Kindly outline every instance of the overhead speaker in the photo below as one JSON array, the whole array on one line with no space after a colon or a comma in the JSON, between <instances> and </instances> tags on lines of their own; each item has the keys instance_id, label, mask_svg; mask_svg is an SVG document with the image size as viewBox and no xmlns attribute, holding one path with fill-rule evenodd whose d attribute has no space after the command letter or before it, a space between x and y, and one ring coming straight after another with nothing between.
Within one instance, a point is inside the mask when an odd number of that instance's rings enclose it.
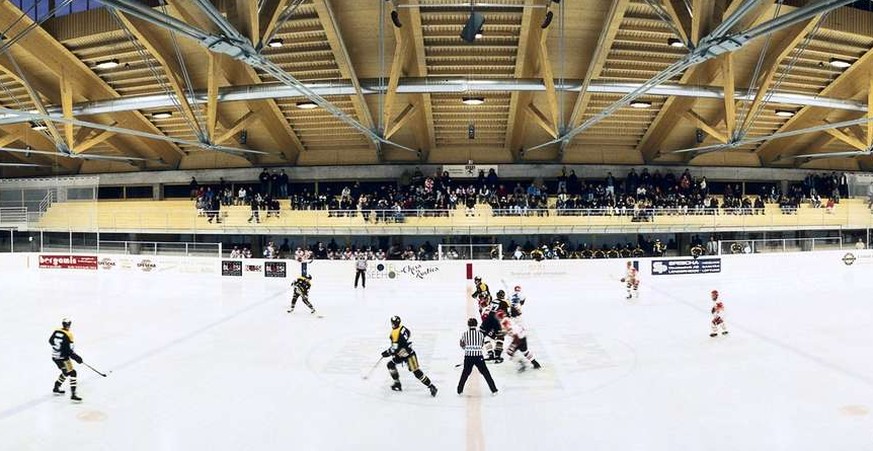
<instances>
[{"instance_id":1,"label":"overhead speaker","mask_svg":"<svg viewBox=\"0 0 873 451\"><path fill-rule=\"evenodd\" d=\"M552 11L548 11L541 25L541 29L546 29L551 24L554 15Z\"/></svg>"},{"instance_id":2,"label":"overhead speaker","mask_svg":"<svg viewBox=\"0 0 873 451\"><path fill-rule=\"evenodd\" d=\"M485 22L485 16L478 12L473 11L467 21L460 35L463 40L469 43L475 42L477 33L479 33Z\"/></svg>"}]
</instances>

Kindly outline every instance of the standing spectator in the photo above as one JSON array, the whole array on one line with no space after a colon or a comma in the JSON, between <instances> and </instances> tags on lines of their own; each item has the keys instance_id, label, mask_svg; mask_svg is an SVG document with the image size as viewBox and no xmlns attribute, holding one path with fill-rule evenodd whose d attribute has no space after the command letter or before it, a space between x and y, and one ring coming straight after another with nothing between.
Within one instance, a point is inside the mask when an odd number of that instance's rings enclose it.
<instances>
[{"instance_id":1,"label":"standing spectator","mask_svg":"<svg viewBox=\"0 0 873 451\"><path fill-rule=\"evenodd\" d=\"M868 209L873 209L873 182L871 182L867 189L868 203Z\"/></svg>"},{"instance_id":2,"label":"standing spectator","mask_svg":"<svg viewBox=\"0 0 873 451\"><path fill-rule=\"evenodd\" d=\"M365 254L360 254L357 259L355 265L356 269L355 282L355 288L357 288L359 279L361 280L362 288L366 288L366 275L367 263Z\"/></svg>"},{"instance_id":3,"label":"standing spectator","mask_svg":"<svg viewBox=\"0 0 873 451\"><path fill-rule=\"evenodd\" d=\"M247 192L244 186L241 186L238 193L236 205L245 205L246 201Z\"/></svg>"},{"instance_id":4,"label":"standing spectator","mask_svg":"<svg viewBox=\"0 0 873 451\"><path fill-rule=\"evenodd\" d=\"M460 340L460 346L464 351L464 359L463 368L457 389L457 394L462 395L467 380L472 371L474 365L485 379L491 391L492 395L496 395L498 390L485 363L482 352L482 348L484 343L484 334L477 327L477 319L471 318L467 321L468 329L462 336Z\"/></svg>"},{"instance_id":5,"label":"standing spectator","mask_svg":"<svg viewBox=\"0 0 873 451\"><path fill-rule=\"evenodd\" d=\"M268 193L270 177L265 167L259 175L260 189L260 193Z\"/></svg>"},{"instance_id":6,"label":"standing spectator","mask_svg":"<svg viewBox=\"0 0 873 451\"><path fill-rule=\"evenodd\" d=\"M267 259L274 259L276 256L276 250L273 242L271 241L270 241L264 250L264 258Z\"/></svg>"},{"instance_id":7,"label":"standing spectator","mask_svg":"<svg viewBox=\"0 0 873 451\"><path fill-rule=\"evenodd\" d=\"M848 177L844 171L838 177L839 192L841 197L846 198L848 197Z\"/></svg>"},{"instance_id":8,"label":"standing spectator","mask_svg":"<svg viewBox=\"0 0 873 451\"><path fill-rule=\"evenodd\" d=\"M280 191L279 195L283 198L288 198L288 190L289 178L284 169L282 169L279 178L279 185Z\"/></svg>"},{"instance_id":9,"label":"standing spectator","mask_svg":"<svg viewBox=\"0 0 873 451\"><path fill-rule=\"evenodd\" d=\"M611 172L608 172L606 179L606 190L607 194L611 197L614 197L615 193L615 184L616 182L614 177Z\"/></svg>"},{"instance_id":10,"label":"standing spectator","mask_svg":"<svg viewBox=\"0 0 873 451\"><path fill-rule=\"evenodd\" d=\"M250 224L254 218L256 223L260 223L259 216L259 203L256 199L252 198L250 202L251 211L251 215L248 221Z\"/></svg>"},{"instance_id":11,"label":"standing spectator","mask_svg":"<svg viewBox=\"0 0 873 451\"><path fill-rule=\"evenodd\" d=\"M270 176L270 190L268 191L271 196L275 197L279 195L279 180L280 178L278 173L274 171Z\"/></svg>"},{"instance_id":12,"label":"standing spectator","mask_svg":"<svg viewBox=\"0 0 873 451\"><path fill-rule=\"evenodd\" d=\"M856 249L861 250L865 249L866 247L864 242L860 237L855 245Z\"/></svg>"},{"instance_id":13,"label":"standing spectator","mask_svg":"<svg viewBox=\"0 0 873 451\"><path fill-rule=\"evenodd\" d=\"M190 193L190 200L194 200L197 197L199 189L199 185L195 178L193 176L189 185Z\"/></svg>"}]
</instances>

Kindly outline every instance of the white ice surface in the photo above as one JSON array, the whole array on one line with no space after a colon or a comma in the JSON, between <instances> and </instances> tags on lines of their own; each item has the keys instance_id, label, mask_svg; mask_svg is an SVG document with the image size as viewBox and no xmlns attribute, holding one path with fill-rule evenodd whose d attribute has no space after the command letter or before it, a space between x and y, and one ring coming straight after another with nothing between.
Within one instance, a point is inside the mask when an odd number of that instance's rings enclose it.
<instances>
[{"instance_id":1,"label":"white ice surface","mask_svg":"<svg viewBox=\"0 0 873 451\"><path fill-rule=\"evenodd\" d=\"M369 450L393 448L414 451L443 450L873 450L873 314L873 277L840 277L812 272L801 277L726 280L685 277L643 281L640 300L625 302L623 288L613 280L581 286L553 281L527 282L526 324L531 331L530 346L545 368L516 374L513 364L490 365L501 392L493 399L475 371L463 398L454 394L462 355L456 343L466 320L465 280L410 292L374 280L366 290L315 283L311 299L325 318L312 317L301 303L293 315L286 314L288 281L225 280L217 277L30 271L3 274L0 314L0 450ZM360 378L388 344L388 317L398 313L410 329L422 368L441 389L436 399L402 367L403 393L389 391L389 374L382 363L368 380ZM57 371L50 359L47 338L64 315L73 315L77 348L87 363L112 374L103 379L79 364L81 405L50 393ZM709 289L722 290L730 336L709 338Z\"/></svg>"}]
</instances>

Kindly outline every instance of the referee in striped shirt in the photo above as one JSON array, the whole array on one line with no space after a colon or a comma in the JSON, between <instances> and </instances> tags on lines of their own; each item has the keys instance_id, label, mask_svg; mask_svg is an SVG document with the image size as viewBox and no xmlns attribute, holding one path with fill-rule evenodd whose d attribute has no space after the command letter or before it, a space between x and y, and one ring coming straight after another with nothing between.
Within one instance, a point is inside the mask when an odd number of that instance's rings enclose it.
<instances>
[{"instance_id":1,"label":"referee in striped shirt","mask_svg":"<svg viewBox=\"0 0 873 451\"><path fill-rule=\"evenodd\" d=\"M483 358L482 349L485 339L484 335L477 327L477 319L471 318L467 321L468 329L462 336L460 340L460 345L464 350L464 359L463 370L458 384L457 393L462 394L467 380L474 366L476 367L485 379L493 395L497 394L498 390Z\"/></svg>"}]
</instances>

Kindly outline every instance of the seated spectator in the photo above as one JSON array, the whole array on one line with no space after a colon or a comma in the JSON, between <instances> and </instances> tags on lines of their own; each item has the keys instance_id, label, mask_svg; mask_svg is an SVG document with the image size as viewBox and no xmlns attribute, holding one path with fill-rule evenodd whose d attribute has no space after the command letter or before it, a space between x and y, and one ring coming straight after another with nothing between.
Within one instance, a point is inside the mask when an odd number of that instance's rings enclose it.
<instances>
[{"instance_id":1,"label":"seated spectator","mask_svg":"<svg viewBox=\"0 0 873 451\"><path fill-rule=\"evenodd\" d=\"M238 246L234 246L233 250L230 253L229 258L233 259L236 258L242 258L242 252Z\"/></svg>"}]
</instances>

